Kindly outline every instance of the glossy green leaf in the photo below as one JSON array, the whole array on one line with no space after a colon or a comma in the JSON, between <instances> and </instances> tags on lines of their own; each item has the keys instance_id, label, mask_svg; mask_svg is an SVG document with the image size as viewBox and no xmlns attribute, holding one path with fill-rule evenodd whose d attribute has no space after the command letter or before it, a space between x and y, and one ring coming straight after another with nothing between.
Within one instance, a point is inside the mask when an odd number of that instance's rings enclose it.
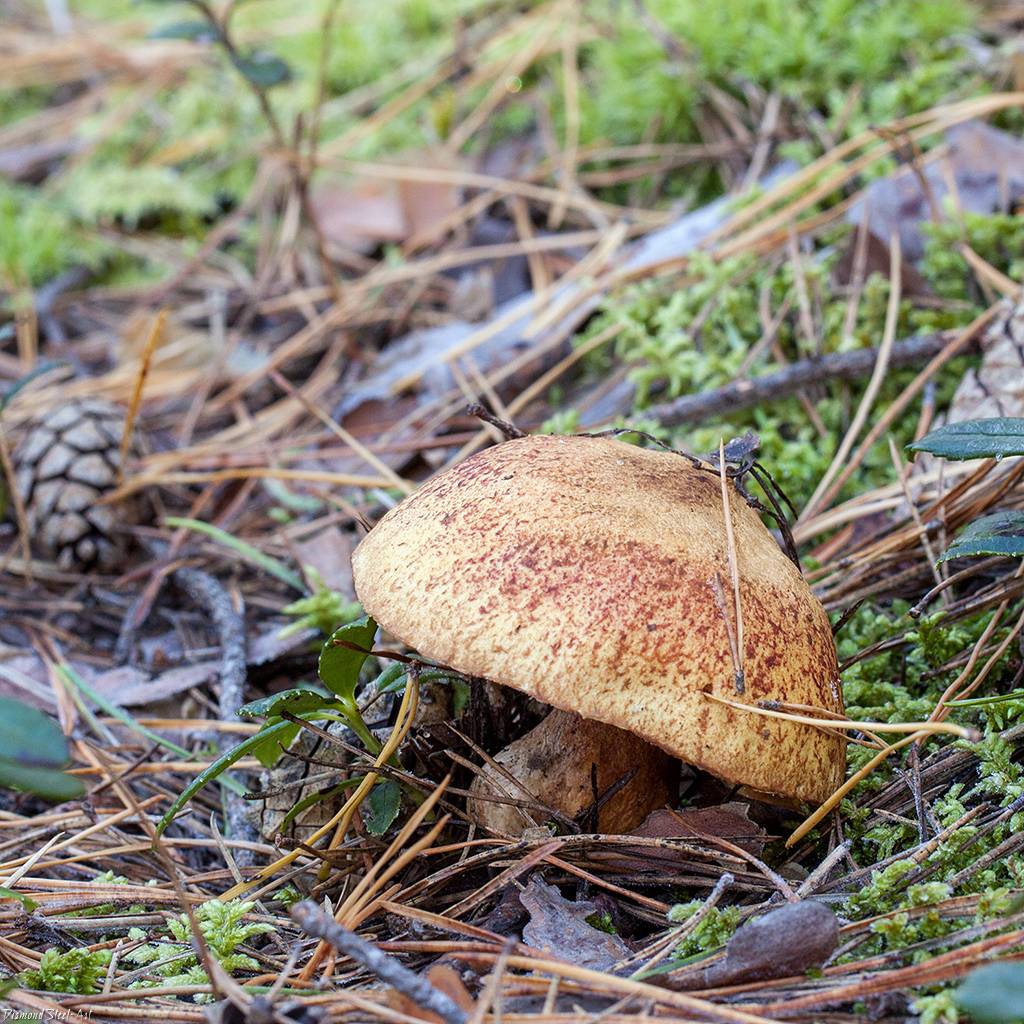
<instances>
[{"instance_id":1,"label":"glossy green leaf","mask_svg":"<svg viewBox=\"0 0 1024 1024\"><path fill-rule=\"evenodd\" d=\"M301 730L301 725L293 721L272 719L252 738L261 738L261 742L256 743L251 750L252 755L260 762L263 767L269 770L276 764Z\"/></svg>"},{"instance_id":2,"label":"glossy green leaf","mask_svg":"<svg viewBox=\"0 0 1024 1024\"><path fill-rule=\"evenodd\" d=\"M377 629L377 623L367 615L359 619L340 627L323 643L318 665L318 673L325 686L347 704L354 705L354 696L360 671L372 646Z\"/></svg>"},{"instance_id":3,"label":"glossy green leaf","mask_svg":"<svg viewBox=\"0 0 1024 1024\"><path fill-rule=\"evenodd\" d=\"M234 63L238 71L253 84L261 89L265 89L289 82L293 77L291 68L284 60L271 54L253 53L248 56L235 58Z\"/></svg>"},{"instance_id":4,"label":"glossy green leaf","mask_svg":"<svg viewBox=\"0 0 1024 1024\"><path fill-rule=\"evenodd\" d=\"M1024 557L1024 511L1003 511L982 517L967 526L945 552L939 557L939 562L961 557L1000 555L1012 557Z\"/></svg>"},{"instance_id":5,"label":"glossy green leaf","mask_svg":"<svg viewBox=\"0 0 1024 1024\"><path fill-rule=\"evenodd\" d=\"M290 743L300 726L287 720L268 725L233 748L225 753L189 783L157 825L157 834L161 834L171 822L179 810L201 789L207 784L215 780L233 764L249 753L259 757L256 751L260 750L265 754L271 749L277 749L279 756L280 745ZM261 756L261 763L266 763Z\"/></svg>"},{"instance_id":6,"label":"glossy green leaf","mask_svg":"<svg viewBox=\"0 0 1024 1024\"><path fill-rule=\"evenodd\" d=\"M1021 1024L1024 1020L1024 963L1017 962L1013 963L994 963L981 967L970 973L956 991L955 998L960 1008L969 1014L974 1024Z\"/></svg>"},{"instance_id":7,"label":"glossy green leaf","mask_svg":"<svg viewBox=\"0 0 1024 1024\"><path fill-rule=\"evenodd\" d=\"M276 716L280 717L283 711L295 715L325 707L338 707L338 702L329 695L319 691L303 688L295 688L249 702L237 710L238 717L249 720L264 719Z\"/></svg>"},{"instance_id":8,"label":"glossy green leaf","mask_svg":"<svg viewBox=\"0 0 1024 1024\"><path fill-rule=\"evenodd\" d=\"M1024 418L995 417L947 424L930 432L918 441L907 446L912 450L923 451L952 460L963 460L985 458L1000 458L1024 454Z\"/></svg>"},{"instance_id":9,"label":"glossy green leaf","mask_svg":"<svg viewBox=\"0 0 1024 1024\"><path fill-rule=\"evenodd\" d=\"M404 663L392 662L380 674L371 685L376 692L385 693L403 692L407 683L408 668ZM439 668L420 669L419 678L421 683L437 681L456 685L462 682L461 678L450 670Z\"/></svg>"},{"instance_id":10,"label":"glossy green leaf","mask_svg":"<svg viewBox=\"0 0 1024 1024\"><path fill-rule=\"evenodd\" d=\"M32 793L52 801L61 801L74 799L82 796L85 790L81 780L57 769L26 766L6 759L0 759L0 788L8 788Z\"/></svg>"},{"instance_id":11,"label":"glossy green leaf","mask_svg":"<svg viewBox=\"0 0 1024 1024\"><path fill-rule=\"evenodd\" d=\"M25 767L59 768L67 764L69 757L66 739L57 724L47 714L13 699L0 698L0 755L4 759Z\"/></svg>"},{"instance_id":12,"label":"glossy green leaf","mask_svg":"<svg viewBox=\"0 0 1024 1024\"><path fill-rule=\"evenodd\" d=\"M148 34L147 38L154 39L186 40L193 41L212 41L217 39L217 33L207 21L182 21L167 24L157 28Z\"/></svg>"},{"instance_id":13,"label":"glossy green leaf","mask_svg":"<svg viewBox=\"0 0 1024 1024\"><path fill-rule=\"evenodd\" d=\"M36 902L27 896L5 887L0 886L0 899L14 899L21 903L26 912L30 913L36 909L38 905Z\"/></svg>"},{"instance_id":14,"label":"glossy green leaf","mask_svg":"<svg viewBox=\"0 0 1024 1024\"><path fill-rule=\"evenodd\" d=\"M33 793L50 800L61 801L80 797L84 792L83 782L59 770L69 761L67 742L58 725L46 713L14 700L0 697L0 787Z\"/></svg>"},{"instance_id":15,"label":"glossy green leaf","mask_svg":"<svg viewBox=\"0 0 1024 1024\"><path fill-rule=\"evenodd\" d=\"M405 689L408 668L401 662L391 662L375 679L372 686L376 692L385 693L399 692Z\"/></svg>"},{"instance_id":16,"label":"glossy green leaf","mask_svg":"<svg viewBox=\"0 0 1024 1024\"><path fill-rule=\"evenodd\" d=\"M396 781L390 779L377 783L361 807L363 820L368 832L377 837L384 835L398 816L401 804L401 788Z\"/></svg>"}]
</instances>

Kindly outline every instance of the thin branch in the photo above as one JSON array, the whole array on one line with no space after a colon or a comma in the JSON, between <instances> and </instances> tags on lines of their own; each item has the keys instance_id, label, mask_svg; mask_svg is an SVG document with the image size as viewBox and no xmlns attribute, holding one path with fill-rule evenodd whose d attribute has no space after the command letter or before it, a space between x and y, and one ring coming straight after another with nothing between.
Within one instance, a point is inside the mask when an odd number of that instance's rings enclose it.
<instances>
[{"instance_id":1,"label":"thin branch","mask_svg":"<svg viewBox=\"0 0 1024 1024\"><path fill-rule=\"evenodd\" d=\"M447 1024L467 1024L468 1016L449 996L399 962L353 932L341 926L310 900L304 900L291 908L291 917L305 933L328 943L341 953L354 960L423 1008L436 1014Z\"/></svg>"},{"instance_id":2,"label":"thin branch","mask_svg":"<svg viewBox=\"0 0 1024 1024\"><path fill-rule=\"evenodd\" d=\"M657 421L664 426L695 423L785 397L811 384L835 380L854 380L869 375L878 361L879 350L872 348L831 354L794 362L779 372L748 380L735 381L725 386L693 395L687 395L644 409L644 416ZM945 333L933 333L911 337L892 346L888 367L895 369L912 366L934 356L955 340L955 336Z\"/></svg>"},{"instance_id":3,"label":"thin branch","mask_svg":"<svg viewBox=\"0 0 1024 1024\"><path fill-rule=\"evenodd\" d=\"M247 675L247 655L243 615L235 611L229 594L215 577L195 569L183 568L173 573L174 582L208 614L217 632L221 648L221 682L219 698L220 717L224 721L239 720L237 712L244 702L244 688ZM227 824L230 837L235 840L258 841L254 825L249 818L246 802L236 794L228 792L225 796ZM243 866L253 863L251 850L238 849L235 860Z\"/></svg>"}]
</instances>

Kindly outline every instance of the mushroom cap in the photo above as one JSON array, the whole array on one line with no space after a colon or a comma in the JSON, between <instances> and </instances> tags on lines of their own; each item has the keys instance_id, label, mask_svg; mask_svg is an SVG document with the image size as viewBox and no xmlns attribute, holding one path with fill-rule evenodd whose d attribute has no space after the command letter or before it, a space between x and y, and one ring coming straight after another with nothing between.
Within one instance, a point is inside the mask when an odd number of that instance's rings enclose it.
<instances>
[{"instance_id":1,"label":"mushroom cap","mask_svg":"<svg viewBox=\"0 0 1024 1024\"><path fill-rule=\"evenodd\" d=\"M728 615L734 615L720 478L672 452L649 450L606 438L529 436L488 448L434 478L380 520L353 554L354 583L365 608L387 631L427 657L470 675L516 688L558 708L630 731L667 752L730 782L791 798L821 802L843 781L845 739L813 727L749 713L707 699L705 692L745 702L786 701L843 713L835 648L827 614L753 509L732 488L730 504L740 582L745 693L737 695L727 626L712 584L720 577Z\"/></svg>"}]
</instances>

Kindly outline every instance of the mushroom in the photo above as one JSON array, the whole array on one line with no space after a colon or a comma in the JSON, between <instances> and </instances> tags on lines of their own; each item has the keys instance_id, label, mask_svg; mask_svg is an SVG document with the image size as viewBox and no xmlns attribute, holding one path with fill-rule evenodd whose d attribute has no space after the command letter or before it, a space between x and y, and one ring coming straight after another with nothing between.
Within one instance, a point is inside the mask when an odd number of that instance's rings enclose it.
<instances>
[{"instance_id":1,"label":"mushroom","mask_svg":"<svg viewBox=\"0 0 1024 1024\"><path fill-rule=\"evenodd\" d=\"M596 822L598 832L623 834L640 824L649 814L671 802L678 776L678 761L631 732L555 708L535 727L494 756L495 765L486 764L472 785L467 811L478 823L495 832L517 835L538 821L551 816L550 810L585 827L596 800L598 807ZM507 798L517 803L496 802Z\"/></svg>"},{"instance_id":2,"label":"mushroom","mask_svg":"<svg viewBox=\"0 0 1024 1024\"><path fill-rule=\"evenodd\" d=\"M733 783L792 800L822 802L842 782L845 739L809 725L754 714L710 698L717 696L749 704L776 700L843 713L834 643L827 614L755 512L733 488L730 506L742 622L742 651L734 651L733 594L720 478L675 453L641 448L608 438L527 436L490 447L437 476L381 519L353 553L354 582L363 606L383 627L425 657L467 674L519 690L559 710L495 759L522 784L522 792L492 765L474 782L474 794L545 804L573 817L592 803L591 764L597 764L597 791L605 791L628 766L639 767L632 780L603 807L599 826L626 830L669 799L667 776L657 750ZM526 819L506 802L483 814L480 799L472 801L480 821L499 831L521 831ZM743 664L743 693L736 687L736 657Z\"/></svg>"}]
</instances>

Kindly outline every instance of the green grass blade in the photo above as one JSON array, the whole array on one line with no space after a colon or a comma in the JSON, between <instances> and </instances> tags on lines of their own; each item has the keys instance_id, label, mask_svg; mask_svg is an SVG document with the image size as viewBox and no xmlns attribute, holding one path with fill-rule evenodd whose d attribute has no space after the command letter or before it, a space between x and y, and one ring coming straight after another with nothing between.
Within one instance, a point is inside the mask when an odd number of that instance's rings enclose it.
<instances>
[{"instance_id":1,"label":"green grass blade","mask_svg":"<svg viewBox=\"0 0 1024 1024\"><path fill-rule=\"evenodd\" d=\"M149 728L142 725L121 708L109 701L87 684L75 670L66 664L59 664L56 669L63 680L78 690L107 714L115 718L128 728L160 746L189 760L193 758L193 752L161 736ZM220 780L222 785L238 795L243 795L248 790L234 778Z\"/></svg>"},{"instance_id":2,"label":"green grass blade","mask_svg":"<svg viewBox=\"0 0 1024 1024\"><path fill-rule=\"evenodd\" d=\"M215 525L185 517L165 517L164 524L173 528L185 528L206 535L234 551L241 557L284 582L299 592L305 594L307 589L303 580L279 561Z\"/></svg>"}]
</instances>

